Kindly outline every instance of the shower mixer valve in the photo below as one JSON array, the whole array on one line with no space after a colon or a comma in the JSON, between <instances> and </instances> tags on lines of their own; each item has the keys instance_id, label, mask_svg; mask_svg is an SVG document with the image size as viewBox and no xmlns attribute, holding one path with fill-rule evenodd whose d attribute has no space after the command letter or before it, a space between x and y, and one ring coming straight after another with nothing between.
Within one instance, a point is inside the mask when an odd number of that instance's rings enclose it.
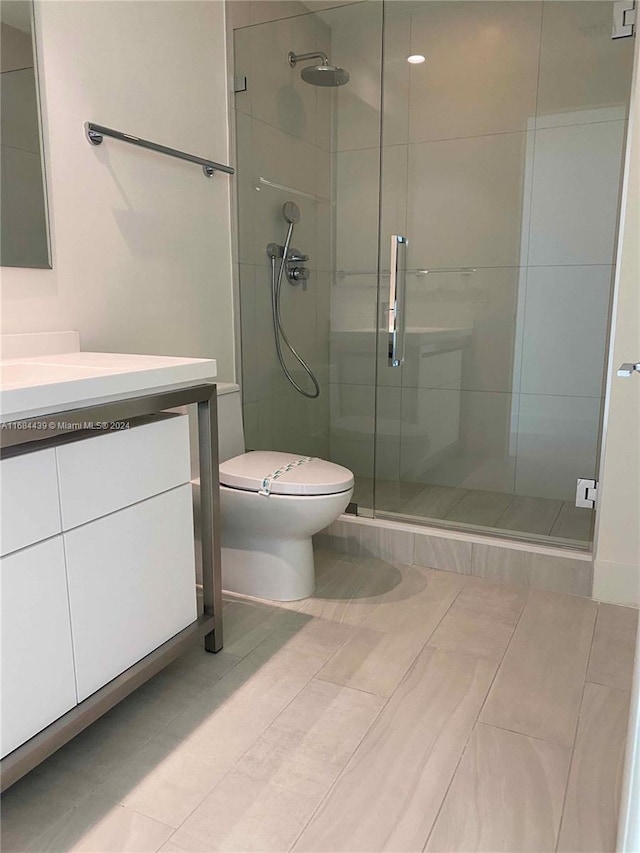
<instances>
[{"instance_id":1,"label":"shower mixer valve","mask_svg":"<svg viewBox=\"0 0 640 853\"><path fill-rule=\"evenodd\" d=\"M300 253L297 249L292 249L289 253L286 262L285 272L290 283L295 286L301 283L305 283L309 278L310 272L304 265L309 259L307 255Z\"/></svg>"},{"instance_id":2,"label":"shower mixer valve","mask_svg":"<svg viewBox=\"0 0 640 853\"><path fill-rule=\"evenodd\" d=\"M287 279L291 285L295 286L308 280L310 276L310 272L304 265L309 259L308 255L302 253L297 249L291 248L288 253L285 265L285 271ZM270 258L283 258L284 246L273 243L269 243L267 247L267 253Z\"/></svg>"}]
</instances>

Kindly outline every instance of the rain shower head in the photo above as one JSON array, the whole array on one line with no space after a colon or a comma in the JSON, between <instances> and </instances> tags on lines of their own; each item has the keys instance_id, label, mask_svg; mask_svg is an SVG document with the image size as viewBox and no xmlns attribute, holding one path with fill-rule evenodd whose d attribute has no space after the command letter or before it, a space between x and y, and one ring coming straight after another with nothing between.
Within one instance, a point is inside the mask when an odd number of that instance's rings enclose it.
<instances>
[{"instance_id":1,"label":"rain shower head","mask_svg":"<svg viewBox=\"0 0 640 853\"><path fill-rule=\"evenodd\" d=\"M288 55L288 60L291 67L295 67L298 62L313 59L321 59L322 63L318 65L308 66L302 69L301 76L304 81L312 85L324 87L336 87L346 84L350 78L349 72L336 66L330 65L327 55L322 52L314 52L297 55L290 51Z\"/></svg>"},{"instance_id":2,"label":"rain shower head","mask_svg":"<svg viewBox=\"0 0 640 853\"><path fill-rule=\"evenodd\" d=\"M307 66L301 72L301 76L304 81L313 85L327 87L335 87L343 85L349 81L350 77L349 73L345 70L341 68L329 65Z\"/></svg>"}]
</instances>

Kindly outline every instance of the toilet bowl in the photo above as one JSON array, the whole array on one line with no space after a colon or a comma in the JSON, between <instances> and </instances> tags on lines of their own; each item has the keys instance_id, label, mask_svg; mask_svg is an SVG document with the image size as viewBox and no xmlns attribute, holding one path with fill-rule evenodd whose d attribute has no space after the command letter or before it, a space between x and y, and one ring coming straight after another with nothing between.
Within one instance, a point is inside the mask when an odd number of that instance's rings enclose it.
<instances>
[{"instance_id":1,"label":"toilet bowl","mask_svg":"<svg viewBox=\"0 0 640 853\"><path fill-rule=\"evenodd\" d=\"M348 469L330 462L297 454L268 451L244 451L239 386L218 383L218 419L219 423L222 584L224 590L267 599L289 601L309 597L315 589L315 577L312 536L334 521L345 509L353 493L354 476Z\"/></svg>"}]
</instances>

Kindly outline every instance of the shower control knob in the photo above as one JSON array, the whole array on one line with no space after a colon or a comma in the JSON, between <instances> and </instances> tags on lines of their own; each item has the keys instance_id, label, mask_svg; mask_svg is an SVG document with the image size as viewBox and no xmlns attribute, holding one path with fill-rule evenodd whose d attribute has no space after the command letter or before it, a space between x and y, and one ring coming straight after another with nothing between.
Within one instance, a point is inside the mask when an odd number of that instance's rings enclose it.
<instances>
[{"instance_id":1,"label":"shower control knob","mask_svg":"<svg viewBox=\"0 0 640 853\"><path fill-rule=\"evenodd\" d=\"M288 276L289 280L292 284L295 284L306 281L310 278L310 272L307 268L294 266L289 268L288 272Z\"/></svg>"}]
</instances>

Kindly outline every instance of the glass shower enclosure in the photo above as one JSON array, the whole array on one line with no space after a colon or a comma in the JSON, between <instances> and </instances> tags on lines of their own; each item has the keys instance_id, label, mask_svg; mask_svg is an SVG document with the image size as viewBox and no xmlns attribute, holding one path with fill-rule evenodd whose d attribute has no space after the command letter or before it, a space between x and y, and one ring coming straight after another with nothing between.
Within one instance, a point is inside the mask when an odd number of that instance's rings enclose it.
<instances>
[{"instance_id":1,"label":"glass shower enclosure","mask_svg":"<svg viewBox=\"0 0 640 853\"><path fill-rule=\"evenodd\" d=\"M360 514L585 548L592 539L593 509L575 506L577 478L596 479L621 177L632 67L632 39L612 39L612 2L452 0L367 1L236 29L235 72L247 87L236 94L242 378L247 446L314 454L344 464L356 473L355 501ZM309 279L282 289L283 325L318 377L320 396L306 399L288 383L276 359L271 320L268 243L283 244L287 227L281 206L290 199L301 208L291 245L308 259ZM330 63L349 72L349 81L339 86L311 85L286 61L289 53L324 52ZM306 377L294 362L289 368L302 384Z\"/></svg>"}]
</instances>

